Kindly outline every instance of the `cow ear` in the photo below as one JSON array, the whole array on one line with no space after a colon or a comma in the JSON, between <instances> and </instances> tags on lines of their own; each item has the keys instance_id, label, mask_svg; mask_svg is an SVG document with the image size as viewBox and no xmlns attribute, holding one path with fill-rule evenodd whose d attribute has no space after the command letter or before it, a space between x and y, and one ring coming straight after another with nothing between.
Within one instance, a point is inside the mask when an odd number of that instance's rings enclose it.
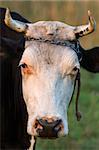
<instances>
[{"instance_id":1,"label":"cow ear","mask_svg":"<svg viewBox=\"0 0 99 150\"><path fill-rule=\"evenodd\" d=\"M80 48L81 53L82 51L83 58L82 56L82 61L80 62L82 67L88 71L95 73L98 73L99 71L99 47L95 47L91 49L87 50L84 50L81 46Z\"/></svg>"}]
</instances>

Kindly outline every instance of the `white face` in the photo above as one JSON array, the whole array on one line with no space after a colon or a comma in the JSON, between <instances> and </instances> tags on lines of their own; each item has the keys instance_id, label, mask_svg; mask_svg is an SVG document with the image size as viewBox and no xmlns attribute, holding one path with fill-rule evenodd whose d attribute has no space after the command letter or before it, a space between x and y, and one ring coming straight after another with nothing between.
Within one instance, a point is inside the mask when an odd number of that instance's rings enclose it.
<instances>
[{"instance_id":1,"label":"white face","mask_svg":"<svg viewBox=\"0 0 99 150\"><path fill-rule=\"evenodd\" d=\"M74 87L74 81L76 77L77 73L77 72L80 67L77 55L76 54L71 48L62 46L52 45L54 44L41 43L32 41L28 41L27 43L26 41L26 48L21 59L20 64L20 65L25 63L26 64L21 67L22 76L22 80L23 96L27 107L28 115L28 123L27 130L28 128L28 133L32 135L36 135L37 134L35 130L33 128L34 123L36 118L49 117L57 117L61 119L63 124L63 128L60 132L58 136L63 136L67 134L68 134L68 126L67 113L68 107Z\"/></svg>"}]
</instances>

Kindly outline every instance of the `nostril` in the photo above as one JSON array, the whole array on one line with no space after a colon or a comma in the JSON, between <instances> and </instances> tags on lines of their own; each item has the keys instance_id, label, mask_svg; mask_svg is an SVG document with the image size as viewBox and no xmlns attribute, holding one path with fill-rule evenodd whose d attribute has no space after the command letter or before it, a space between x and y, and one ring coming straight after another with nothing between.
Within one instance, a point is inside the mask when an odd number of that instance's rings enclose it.
<instances>
[{"instance_id":1,"label":"nostril","mask_svg":"<svg viewBox=\"0 0 99 150\"><path fill-rule=\"evenodd\" d=\"M34 127L35 128L37 128L38 124L36 120Z\"/></svg>"},{"instance_id":2,"label":"nostril","mask_svg":"<svg viewBox=\"0 0 99 150\"><path fill-rule=\"evenodd\" d=\"M59 132L61 130L61 126L58 126L53 129L57 132Z\"/></svg>"},{"instance_id":3,"label":"nostril","mask_svg":"<svg viewBox=\"0 0 99 150\"><path fill-rule=\"evenodd\" d=\"M63 129L63 126L62 121L61 123L54 127L54 129L57 133L58 132Z\"/></svg>"},{"instance_id":4,"label":"nostril","mask_svg":"<svg viewBox=\"0 0 99 150\"><path fill-rule=\"evenodd\" d=\"M45 127L47 124L47 120L39 119L38 122L41 126Z\"/></svg>"},{"instance_id":5,"label":"nostril","mask_svg":"<svg viewBox=\"0 0 99 150\"><path fill-rule=\"evenodd\" d=\"M56 127L62 123L62 120L60 118L58 121L57 119L54 123L54 129Z\"/></svg>"},{"instance_id":6,"label":"nostril","mask_svg":"<svg viewBox=\"0 0 99 150\"><path fill-rule=\"evenodd\" d=\"M39 125L39 121L37 119L35 122L34 128L37 129L43 129L43 127L40 123Z\"/></svg>"}]
</instances>

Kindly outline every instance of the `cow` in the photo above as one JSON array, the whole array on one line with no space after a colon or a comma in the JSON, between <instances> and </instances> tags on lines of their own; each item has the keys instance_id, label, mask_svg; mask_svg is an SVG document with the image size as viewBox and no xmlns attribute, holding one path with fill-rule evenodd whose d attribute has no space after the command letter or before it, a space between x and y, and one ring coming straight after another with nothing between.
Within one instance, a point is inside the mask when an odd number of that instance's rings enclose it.
<instances>
[{"instance_id":1,"label":"cow","mask_svg":"<svg viewBox=\"0 0 99 150\"><path fill-rule=\"evenodd\" d=\"M89 24L85 25L77 26L70 26L64 23L56 21L41 21L34 23L25 23L16 19L14 20L11 16L8 8L5 15L5 23L8 27L17 32L24 34L25 43L24 50L21 54L18 55L19 64L18 66L19 72L21 71L22 80L20 81L22 85L22 89L21 93L24 99L25 104L28 115L26 118L27 122L27 131L29 135L31 135L30 145L29 150L35 149L35 146L37 137L45 138L49 138L51 139L56 138L67 135L69 131L68 130L68 119L67 112L73 96L76 84L78 86L78 90L76 100L76 112L77 120L80 120L81 116L80 112L78 110L78 100L80 88L80 65L87 70L95 73L99 72L99 47L92 48L90 51L86 51L82 48L78 39L83 36L89 34L95 30L95 21L89 10L88 12L89 20ZM23 45L23 41L17 46ZM4 39L7 44L8 46L7 40ZM22 97L18 97L19 101ZM18 107L22 107L23 103ZM15 93L16 91L18 95L18 90L17 92L15 88ZM23 148L26 149L27 147Z\"/></svg>"}]
</instances>

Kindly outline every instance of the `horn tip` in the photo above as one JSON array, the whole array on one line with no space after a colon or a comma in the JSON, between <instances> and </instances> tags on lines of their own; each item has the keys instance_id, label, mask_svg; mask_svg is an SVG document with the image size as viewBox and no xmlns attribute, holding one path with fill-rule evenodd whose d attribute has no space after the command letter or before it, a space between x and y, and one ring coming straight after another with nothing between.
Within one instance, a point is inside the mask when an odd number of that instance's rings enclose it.
<instances>
[{"instance_id":1,"label":"horn tip","mask_svg":"<svg viewBox=\"0 0 99 150\"><path fill-rule=\"evenodd\" d=\"M89 20L93 27L93 32L96 28L96 22L93 16L92 15L91 11L89 9L88 12Z\"/></svg>"},{"instance_id":2,"label":"horn tip","mask_svg":"<svg viewBox=\"0 0 99 150\"><path fill-rule=\"evenodd\" d=\"M8 16L10 12L9 8L6 8L6 11L5 16Z\"/></svg>"},{"instance_id":3,"label":"horn tip","mask_svg":"<svg viewBox=\"0 0 99 150\"><path fill-rule=\"evenodd\" d=\"M88 16L91 16L91 12L92 11L88 10Z\"/></svg>"},{"instance_id":4,"label":"horn tip","mask_svg":"<svg viewBox=\"0 0 99 150\"><path fill-rule=\"evenodd\" d=\"M9 11L9 8L7 6L6 11Z\"/></svg>"},{"instance_id":5,"label":"horn tip","mask_svg":"<svg viewBox=\"0 0 99 150\"><path fill-rule=\"evenodd\" d=\"M6 8L5 17L4 21L7 26L9 23L10 18L11 20L10 12L9 8Z\"/></svg>"}]
</instances>

